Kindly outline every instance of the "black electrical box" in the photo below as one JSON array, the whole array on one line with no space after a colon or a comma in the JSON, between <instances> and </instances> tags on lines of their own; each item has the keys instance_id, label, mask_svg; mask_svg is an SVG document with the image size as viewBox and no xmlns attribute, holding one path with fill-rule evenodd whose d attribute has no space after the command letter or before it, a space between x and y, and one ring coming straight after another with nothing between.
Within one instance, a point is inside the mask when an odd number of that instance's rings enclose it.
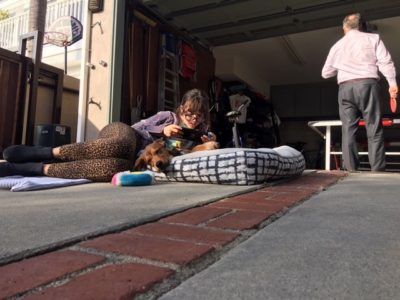
<instances>
[{"instance_id":1,"label":"black electrical box","mask_svg":"<svg viewBox=\"0 0 400 300\"><path fill-rule=\"evenodd\" d=\"M56 124L45 124L41 125L37 125L35 129L34 140L34 145L40 146L51 147L56 147L67 144L71 143L71 131L69 126L60 125Z\"/></svg>"}]
</instances>

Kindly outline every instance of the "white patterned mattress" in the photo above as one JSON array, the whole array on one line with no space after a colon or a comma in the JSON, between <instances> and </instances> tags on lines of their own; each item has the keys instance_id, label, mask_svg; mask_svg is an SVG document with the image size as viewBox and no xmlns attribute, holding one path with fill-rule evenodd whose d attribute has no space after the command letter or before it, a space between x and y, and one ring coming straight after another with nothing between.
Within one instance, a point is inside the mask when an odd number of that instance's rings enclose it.
<instances>
[{"instance_id":1,"label":"white patterned mattress","mask_svg":"<svg viewBox=\"0 0 400 300\"><path fill-rule=\"evenodd\" d=\"M161 180L185 182L195 182L236 185L246 185L259 184L271 180L290 177L299 175L305 170L305 160L302 154L295 149L288 146L282 146L275 148L260 148L256 149L246 148L229 148L214 150L196 152L174 157L169 166L164 173L155 173L156 180Z\"/></svg>"}]
</instances>

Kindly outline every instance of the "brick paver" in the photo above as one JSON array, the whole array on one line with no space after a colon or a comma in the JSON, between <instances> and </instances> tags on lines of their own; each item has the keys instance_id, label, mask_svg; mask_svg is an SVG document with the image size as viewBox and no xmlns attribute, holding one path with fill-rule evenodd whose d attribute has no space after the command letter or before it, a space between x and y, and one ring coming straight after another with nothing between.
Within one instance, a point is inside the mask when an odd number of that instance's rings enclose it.
<instances>
[{"instance_id":1,"label":"brick paver","mask_svg":"<svg viewBox=\"0 0 400 300\"><path fill-rule=\"evenodd\" d=\"M178 213L178 214L165 218L161 220L162 222L173 223L179 223L184 224L197 225L227 213L231 211L230 209L215 208L207 206L205 207L200 207L191 209L182 213Z\"/></svg>"},{"instance_id":2,"label":"brick paver","mask_svg":"<svg viewBox=\"0 0 400 300\"><path fill-rule=\"evenodd\" d=\"M233 199L231 199L217 202L209 205L212 207L225 208L254 211L261 212L267 212L273 214L282 210L287 206L283 203L275 202L270 202L264 201L266 202L261 204L258 202L254 201L250 198L247 199L243 198L241 199L245 201L236 201Z\"/></svg>"},{"instance_id":3,"label":"brick paver","mask_svg":"<svg viewBox=\"0 0 400 300\"><path fill-rule=\"evenodd\" d=\"M237 211L233 213L208 223L207 226L220 228L224 229L243 230L255 228L270 216L272 215L272 213L264 212L242 211Z\"/></svg>"},{"instance_id":4,"label":"brick paver","mask_svg":"<svg viewBox=\"0 0 400 300\"><path fill-rule=\"evenodd\" d=\"M117 253L126 255L135 256L142 258L156 260L163 262L175 263L181 265L185 265L215 249L209 245L198 245L190 242L170 240L153 237L122 233L104 236L87 242L81 243L80 246L93 248L105 251Z\"/></svg>"},{"instance_id":5,"label":"brick paver","mask_svg":"<svg viewBox=\"0 0 400 300\"><path fill-rule=\"evenodd\" d=\"M59 299L68 300L66 299L76 300L97 299L95 300L110 299L116 300L121 299L130 299L137 294L142 293L148 290L155 284L161 282L173 274L172 270L141 264L124 264L120 265L113 265L102 268L75 278L69 282L56 288L51 288L39 293L26 297L26 299L33 300L50 300Z\"/></svg>"},{"instance_id":6,"label":"brick paver","mask_svg":"<svg viewBox=\"0 0 400 300\"><path fill-rule=\"evenodd\" d=\"M265 205L273 205L272 203L280 202L282 206L283 203L285 207L289 207L296 203L300 202L305 199L309 198L311 196L316 192L312 191L294 191L290 192L284 191L286 192L278 191L272 192L267 189L263 189L248 195L247 194L235 197L231 199L231 201L244 202L252 202L256 204Z\"/></svg>"},{"instance_id":7,"label":"brick paver","mask_svg":"<svg viewBox=\"0 0 400 300\"><path fill-rule=\"evenodd\" d=\"M78 252L66 250L43 255L0 267L0 300L44 284L48 283L69 273L81 270L95 264L103 261L104 257Z\"/></svg>"},{"instance_id":8,"label":"brick paver","mask_svg":"<svg viewBox=\"0 0 400 300\"><path fill-rule=\"evenodd\" d=\"M185 226L181 225L170 224L166 224L158 222L144 225L131 230L126 231L126 233L141 234L151 236L161 237L171 239L175 239L194 242L206 244L216 246L221 246L226 244L234 240L240 234L236 233L227 232L220 230L215 230L203 228Z\"/></svg>"}]
</instances>

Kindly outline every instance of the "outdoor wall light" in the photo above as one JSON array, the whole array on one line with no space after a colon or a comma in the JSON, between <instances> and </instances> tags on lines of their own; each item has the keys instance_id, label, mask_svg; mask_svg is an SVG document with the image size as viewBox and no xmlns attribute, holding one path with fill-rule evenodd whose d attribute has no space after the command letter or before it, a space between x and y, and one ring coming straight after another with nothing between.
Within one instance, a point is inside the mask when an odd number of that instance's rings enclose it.
<instances>
[{"instance_id":1,"label":"outdoor wall light","mask_svg":"<svg viewBox=\"0 0 400 300\"><path fill-rule=\"evenodd\" d=\"M104 1L102 0L89 0L88 5L88 9L93 13L95 13L103 11L104 5Z\"/></svg>"}]
</instances>

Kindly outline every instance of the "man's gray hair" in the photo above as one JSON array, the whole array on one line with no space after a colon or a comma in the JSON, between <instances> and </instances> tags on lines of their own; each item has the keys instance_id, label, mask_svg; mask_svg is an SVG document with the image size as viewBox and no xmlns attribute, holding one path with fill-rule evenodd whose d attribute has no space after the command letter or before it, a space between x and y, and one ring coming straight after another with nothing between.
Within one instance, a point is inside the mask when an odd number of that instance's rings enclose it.
<instances>
[{"instance_id":1,"label":"man's gray hair","mask_svg":"<svg viewBox=\"0 0 400 300\"><path fill-rule=\"evenodd\" d=\"M358 13L354 13L349 15L348 15L344 18L343 22L343 26L349 29L359 29L360 25L360 23L361 15Z\"/></svg>"}]
</instances>

